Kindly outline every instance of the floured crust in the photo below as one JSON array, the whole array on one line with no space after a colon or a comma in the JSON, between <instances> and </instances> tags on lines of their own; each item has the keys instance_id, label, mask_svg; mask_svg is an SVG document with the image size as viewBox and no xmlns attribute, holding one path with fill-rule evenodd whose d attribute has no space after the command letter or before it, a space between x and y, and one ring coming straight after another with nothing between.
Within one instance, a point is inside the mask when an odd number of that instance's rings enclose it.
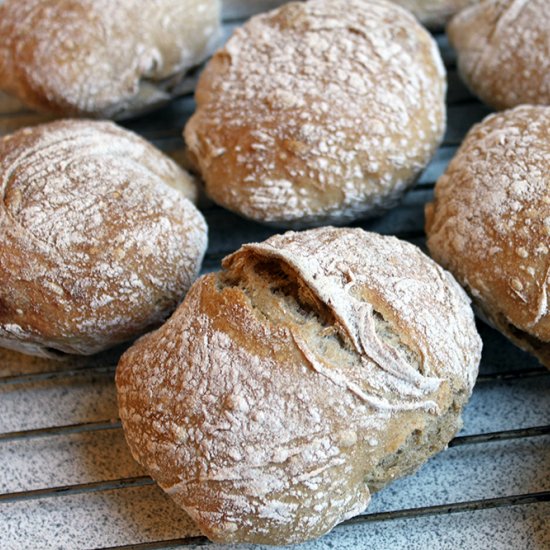
<instances>
[{"instance_id":1,"label":"floured crust","mask_svg":"<svg viewBox=\"0 0 550 550\"><path fill-rule=\"evenodd\" d=\"M448 36L458 55L458 66L461 74L469 88L489 105L497 109L505 109L522 104L535 104L550 105L550 2L546 0L486 0L461 12L453 18L448 27Z\"/></svg>"},{"instance_id":2,"label":"floured crust","mask_svg":"<svg viewBox=\"0 0 550 550\"><path fill-rule=\"evenodd\" d=\"M269 13L256 16L235 32L224 47L215 54L202 73L196 92L197 110L185 128L185 138L192 159L205 182L207 192L217 203L248 218L275 225L295 227L334 223L341 224L356 218L377 214L395 204L429 161L442 137L445 125L445 72L435 42L410 14L393 4L378 0L314 0L304 3L291 3Z\"/></svg>"},{"instance_id":3,"label":"floured crust","mask_svg":"<svg viewBox=\"0 0 550 550\"><path fill-rule=\"evenodd\" d=\"M189 513L206 535L216 541L279 544L300 542L322 535L339 522L362 511L369 503L371 493L396 477L413 471L429 456L446 445L460 426L459 413L472 390L482 349L467 296L450 275L410 244L355 229L328 228L272 237L263 243L246 245L223 261L224 271L204 276L193 286L183 304L161 329L143 338L124 355L116 371L120 413L131 452L177 503Z\"/></svg>"},{"instance_id":4,"label":"floured crust","mask_svg":"<svg viewBox=\"0 0 550 550\"><path fill-rule=\"evenodd\" d=\"M435 259L452 272L468 290L489 321L521 347L535 354L545 365L550 366L550 312L548 303L550 285L550 107L536 106L522 106L487 118L471 130L443 176L437 182L434 201L426 209L426 227L429 249Z\"/></svg>"},{"instance_id":5,"label":"floured crust","mask_svg":"<svg viewBox=\"0 0 550 550\"><path fill-rule=\"evenodd\" d=\"M60 353L91 354L137 336L159 324L178 304L198 273L206 245L206 224L200 213L185 196L193 198L196 192L188 176L172 161L139 137L110 123L72 120L57 122L19 131L0 140L0 287L0 346L38 355L56 355Z\"/></svg>"},{"instance_id":6,"label":"floured crust","mask_svg":"<svg viewBox=\"0 0 550 550\"><path fill-rule=\"evenodd\" d=\"M446 23L448 19L461 10L473 4L481 2L481 0L389 0L411 11L422 23L430 28L440 28Z\"/></svg>"},{"instance_id":7,"label":"floured crust","mask_svg":"<svg viewBox=\"0 0 550 550\"><path fill-rule=\"evenodd\" d=\"M154 2L137 0L6 0L0 7L0 89L15 95L32 108L64 115L82 115L111 118L123 118L143 111L168 100L185 73L211 53L219 32L219 0L158 0Z\"/></svg>"}]
</instances>

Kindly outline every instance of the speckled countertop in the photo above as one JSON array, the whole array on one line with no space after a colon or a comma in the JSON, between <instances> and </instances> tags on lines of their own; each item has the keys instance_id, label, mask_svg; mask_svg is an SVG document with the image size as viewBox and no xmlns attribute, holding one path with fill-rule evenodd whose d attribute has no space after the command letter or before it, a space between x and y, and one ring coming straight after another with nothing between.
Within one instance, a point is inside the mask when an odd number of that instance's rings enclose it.
<instances>
[{"instance_id":1,"label":"speckled countertop","mask_svg":"<svg viewBox=\"0 0 550 550\"><path fill-rule=\"evenodd\" d=\"M202 539L180 540L199 535L189 519L158 489L131 458L119 426L113 377L117 351L64 363L31 358L0 349L0 550L23 549L84 549L118 547L138 548L199 547ZM324 539L295 547L306 550L339 549L550 549L550 373L491 329L479 323L485 345L480 378L465 412L462 436L505 431L497 441L464 440L430 460L416 475L402 479L375 495L367 512L371 520L338 527ZM408 194L401 206L380 219L360 224L367 229L402 236L422 246L423 204L432 197L434 181L444 169L468 128L490 111L469 95L457 77L454 56L442 34L437 37L449 72L448 118L450 124L443 144L414 191ZM213 206L205 206L204 212L210 227L210 244L205 263L205 272L216 268L221 258L244 242L265 239L273 230L247 222ZM159 112L126 124L177 157L182 146L180 130L193 109L192 97L188 94ZM38 123L45 118L26 111L0 95L0 136L22 125ZM226 34L239 22L244 14L278 2L226 1ZM448 514L458 503L474 501L479 509ZM379 514L404 510L403 518ZM241 549L263 548L244 544Z\"/></svg>"}]
</instances>

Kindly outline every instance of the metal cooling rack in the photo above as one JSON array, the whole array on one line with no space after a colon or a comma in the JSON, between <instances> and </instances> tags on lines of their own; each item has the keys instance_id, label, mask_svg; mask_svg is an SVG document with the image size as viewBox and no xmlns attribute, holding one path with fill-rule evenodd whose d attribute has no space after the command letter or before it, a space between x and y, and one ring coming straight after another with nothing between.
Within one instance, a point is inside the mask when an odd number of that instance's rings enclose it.
<instances>
[{"instance_id":1,"label":"metal cooling rack","mask_svg":"<svg viewBox=\"0 0 550 550\"><path fill-rule=\"evenodd\" d=\"M209 543L133 461L125 445L117 413L113 379L119 349L91 358L77 358L65 363L32 358L0 349L0 549L39 548L149 549L202 546ZM465 411L465 430L449 444L449 449L429 461L416 475L400 480L375 496L367 512L344 523L322 540L303 545L303 549L340 548L550 548L550 372L485 325L478 325L486 347L472 402ZM424 246L423 206L432 196L434 184L469 128L490 111L471 96L457 77L454 55L442 34L436 35L449 75L448 128L444 142L414 190L407 195L401 206L377 220L355 224L369 230L392 234ZM217 270L221 259L245 242L263 240L275 231L239 218L205 201L201 207L210 226L210 244L202 271ZM192 90L196 78L192 76L186 83L187 93L162 110L125 125L178 159L182 148L181 129L193 110ZM0 96L0 135L46 119ZM249 14L284 2L235 0L225 3L225 36Z\"/></svg>"}]
</instances>

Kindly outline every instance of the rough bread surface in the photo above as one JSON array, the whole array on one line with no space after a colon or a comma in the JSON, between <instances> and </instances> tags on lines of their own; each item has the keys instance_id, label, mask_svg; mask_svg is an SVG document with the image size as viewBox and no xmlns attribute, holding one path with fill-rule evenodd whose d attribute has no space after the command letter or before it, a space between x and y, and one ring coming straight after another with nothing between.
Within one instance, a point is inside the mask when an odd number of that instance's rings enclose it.
<instances>
[{"instance_id":1,"label":"rough bread surface","mask_svg":"<svg viewBox=\"0 0 550 550\"><path fill-rule=\"evenodd\" d=\"M410 14L394 4L380 0L312 0L304 3L291 3L269 13L256 16L234 33L225 46L214 55L202 74L196 91L197 111L185 127L185 138L193 161L205 182L207 193L219 204L244 216L261 222L290 227L338 223L373 214L394 205L407 188L413 184L439 144L445 127L445 71L435 42Z\"/></svg>"},{"instance_id":2,"label":"rough bread surface","mask_svg":"<svg viewBox=\"0 0 550 550\"><path fill-rule=\"evenodd\" d=\"M214 541L279 544L296 543L323 535L337 523L364 510L373 491L399 476L411 472L434 453L444 448L460 426L459 414L475 383L481 347L467 296L451 276L411 244L355 229L326 228L275 236L262 243L246 245L223 261L223 271L199 278L176 313L162 328L142 339L123 355L116 374L121 418L132 453L171 497L189 513L203 532Z\"/></svg>"},{"instance_id":3,"label":"rough bread surface","mask_svg":"<svg viewBox=\"0 0 550 550\"><path fill-rule=\"evenodd\" d=\"M219 35L219 0L47 0L6 0L0 7L0 88L18 97L33 108L63 115L83 115L96 117L121 118L143 111L170 99L172 91L189 69L199 63L211 52Z\"/></svg>"},{"instance_id":4,"label":"rough bread surface","mask_svg":"<svg viewBox=\"0 0 550 550\"><path fill-rule=\"evenodd\" d=\"M175 163L141 138L110 123L74 120L57 122L19 131L0 140L0 332L0 346L38 355L65 353L91 354L137 336L161 323L178 305L198 273L206 245L206 225L200 213L185 196L194 197L195 191L190 179Z\"/></svg>"},{"instance_id":5,"label":"rough bread surface","mask_svg":"<svg viewBox=\"0 0 550 550\"><path fill-rule=\"evenodd\" d=\"M427 206L426 227L430 252L436 260L452 272L467 289L488 320L521 347L534 353L545 365L550 366L550 106L522 106L488 117L471 130L443 176L437 181L434 203Z\"/></svg>"},{"instance_id":6,"label":"rough bread surface","mask_svg":"<svg viewBox=\"0 0 550 550\"><path fill-rule=\"evenodd\" d=\"M506 109L522 104L535 104L550 105L550 2L546 0L486 0L461 12L453 18L448 28L448 36L458 55L458 66L461 74L468 86L487 104L497 109Z\"/></svg>"}]
</instances>

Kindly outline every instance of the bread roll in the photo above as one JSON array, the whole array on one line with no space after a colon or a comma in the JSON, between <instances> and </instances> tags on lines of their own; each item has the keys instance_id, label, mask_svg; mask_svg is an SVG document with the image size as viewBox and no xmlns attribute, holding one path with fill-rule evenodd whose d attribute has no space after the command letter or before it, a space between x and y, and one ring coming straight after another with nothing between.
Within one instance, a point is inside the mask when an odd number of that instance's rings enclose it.
<instances>
[{"instance_id":1,"label":"bread roll","mask_svg":"<svg viewBox=\"0 0 550 550\"><path fill-rule=\"evenodd\" d=\"M81 115L94 117L123 118L151 108L171 98L172 92L188 70L199 63L211 52L219 32L219 0L159 0L153 1L127 0L7 0L0 7L0 88L18 97L33 108L63 115Z\"/></svg>"},{"instance_id":2,"label":"bread roll","mask_svg":"<svg viewBox=\"0 0 550 550\"><path fill-rule=\"evenodd\" d=\"M204 534L215 541L278 544L297 543L326 533L337 523L363 511L370 501L370 494L397 477L413 472L431 455L444 448L460 426L459 415L472 390L482 349L467 297L455 280L414 246L391 237L384 237L357 229L326 228L274 236L263 243L246 245L223 261L223 271L204 276L195 283L181 306L162 328L138 341L120 360L116 377L122 422L132 454L172 498L190 514Z\"/></svg>"},{"instance_id":3,"label":"bread roll","mask_svg":"<svg viewBox=\"0 0 550 550\"><path fill-rule=\"evenodd\" d=\"M431 28L439 28L443 26L451 16L468 6L474 4L481 2L483 0L390 0L393 2L402 6L410 11L425 25Z\"/></svg>"},{"instance_id":4,"label":"bread roll","mask_svg":"<svg viewBox=\"0 0 550 550\"><path fill-rule=\"evenodd\" d=\"M443 176L436 182L435 201L426 208L426 228L430 252L435 259L454 274L466 288L488 321L511 339L515 344L537 356L542 363L550 368L550 312L548 302L550 288L550 107L536 106L522 106L487 118L471 130Z\"/></svg>"},{"instance_id":5,"label":"bread roll","mask_svg":"<svg viewBox=\"0 0 550 550\"><path fill-rule=\"evenodd\" d=\"M158 325L174 310L197 275L206 245L206 225L200 213L186 197L195 194L188 176L172 161L139 137L110 123L72 120L57 122L22 130L0 139L0 331L0 346L35 355L56 356L60 353L91 354L133 338Z\"/></svg>"},{"instance_id":6,"label":"bread roll","mask_svg":"<svg viewBox=\"0 0 550 550\"><path fill-rule=\"evenodd\" d=\"M546 0L487 0L465 10L453 18L448 28L449 41L457 49L459 70L468 87L485 102L496 109L505 109L522 104L537 104L550 105L550 2Z\"/></svg>"},{"instance_id":7,"label":"bread roll","mask_svg":"<svg viewBox=\"0 0 550 550\"><path fill-rule=\"evenodd\" d=\"M429 34L404 10L383 0L312 0L305 3L291 3L271 12L254 17L231 37L225 47L217 52L202 74L196 92L197 110L185 129L185 138L192 158L205 182L207 193L219 204L244 216L261 222L294 227L322 224L328 222L341 223L376 213L395 204L404 191L413 183L439 144L445 125L445 73L436 45Z\"/></svg>"}]
</instances>

